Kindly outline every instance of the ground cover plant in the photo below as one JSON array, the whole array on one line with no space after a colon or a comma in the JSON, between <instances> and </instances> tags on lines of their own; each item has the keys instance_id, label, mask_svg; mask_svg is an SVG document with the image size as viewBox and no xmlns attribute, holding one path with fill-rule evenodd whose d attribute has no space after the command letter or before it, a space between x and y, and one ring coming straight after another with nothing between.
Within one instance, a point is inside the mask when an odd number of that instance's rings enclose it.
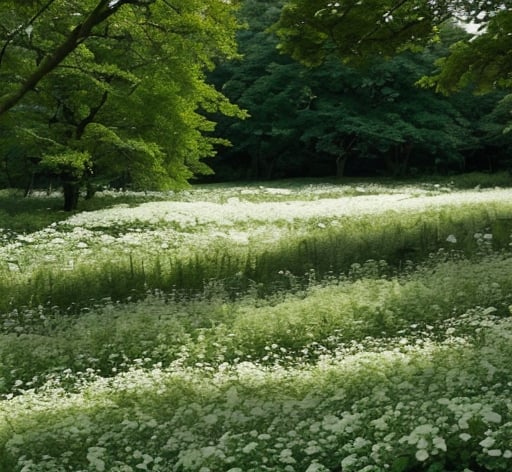
<instances>
[{"instance_id":1,"label":"ground cover plant","mask_svg":"<svg viewBox=\"0 0 512 472\"><path fill-rule=\"evenodd\" d=\"M20 219L6 211L0 216L0 471L10 471L317 471L506 471L512 469L512 302L511 251L512 191L506 188L459 188L456 182L408 184L356 182L344 185L312 181L232 186L200 186L181 193L134 195L104 192L92 207L68 216L52 209L50 196L34 196ZM22 221L30 221L31 208L43 216L24 231Z\"/></svg>"}]
</instances>

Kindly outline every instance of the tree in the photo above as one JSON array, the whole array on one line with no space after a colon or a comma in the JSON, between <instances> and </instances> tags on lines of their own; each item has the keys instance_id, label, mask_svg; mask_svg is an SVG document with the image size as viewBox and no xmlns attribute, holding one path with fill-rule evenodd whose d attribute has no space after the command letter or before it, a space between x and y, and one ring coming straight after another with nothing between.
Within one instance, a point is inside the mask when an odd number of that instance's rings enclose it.
<instances>
[{"instance_id":1,"label":"tree","mask_svg":"<svg viewBox=\"0 0 512 472\"><path fill-rule=\"evenodd\" d=\"M223 64L209 77L230 99L248 112L249 118L243 122L226 119L221 121L220 126L221 131L234 145L232 149L224 151L222 157L224 162L231 161L235 171L230 173L236 177L248 177L254 179L267 179L291 174L300 162L301 145L300 140L300 130L297 123L298 113L310 101L310 92L304 79L305 68L277 51L277 38L265 30L278 19L282 2L271 0L245 0L239 14L240 20L248 25L237 34L241 56L238 60ZM242 167L242 171L236 170Z\"/></svg>"},{"instance_id":2,"label":"tree","mask_svg":"<svg viewBox=\"0 0 512 472\"><path fill-rule=\"evenodd\" d=\"M241 171L230 173L236 177L244 176L244 167L251 178L264 178L334 174L342 178L346 172L385 173L405 176L411 169L432 171L464 168L466 153L479 145L473 134L472 122L458 110L455 99L437 95L431 90L415 87L414 82L435 70L434 61L447 50L449 45L467 36L461 28L442 31L439 43L420 52L405 51L390 60L379 58L368 59L364 67L354 68L344 64L332 55L317 67L311 68L298 63L275 49L279 40L266 29L278 18L279 10L275 2L267 0L247 0L240 12L242 21L248 22L248 28L238 34L242 58L217 68L212 78L218 86L230 99L249 111L250 117L245 122L222 120L222 133L229 137L234 147L221 153L215 169L225 169L229 165L242 167Z\"/></svg>"},{"instance_id":3,"label":"tree","mask_svg":"<svg viewBox=\"0 0 512 472\"><path fill-rule=\"evenodd\" d=\"M470 85L475 86L478 92L490 92L498 87L505 88L512 88L512 7L506 10L496 11L494 15L481 25L481 32L476 36L472 37L470 41L460 41L454 44L450 50L448 55L438 60L439 71L424 81L425 85L434 85L439 92L450 93L462 89Z\"/></svg>"},{"instance_id":4,"label":"tree","mask_svg":"<svg viewBox=\"0 0 512 472\"><path fill-rule=\"evenodd\" d=\"M312 89L316 98L304 115L302 141L314 146L316 151L332 156L336 163L336 172L339 177L343 176L347 165L354 161L363 159L375 169L398 177L406 175L412 167L418 170L442 167L447 169L461 167L463 162L463 152L476 144L472 137L469 123L446 97L436 95L432 90L416 89L413 81L432 69L432 59L424 54L405 52L390 60L375 60L364 69L355 70L347 67L332 59L310 72Z\"/></svg>"},{"instance_id":5,"label":"tree","mask_svg":"<svg viewBox=\"0 0 512 472\"><path fill-rule=\"evenodd\" d=\"M512 126L511 121L512 99L512 94L504 94L500 100L494 100L489 104L492 108L486 113L482 115L476 124L476 128L481 146L480 156L482 161L486 163L486 170L493 171L499 168L507 168L510 172L512 169Z\"/></svg>"},{"instance_id":6,"label":"tree","mask_svg":"<svg viewBox=\"0 0 512 472\"><path fill-rule=\"evenodd\" d=\"M93 34L94 28L105 22L125 4L147 7L156 0L101 0L93 3L89 2L84 2L89 9L85 10L77 5L70 6L56 0L50 0L46 2L22 2L4 1L4 6L10 9L5 14L7 21L3 24L3 44L1 60L9 48L19 50L23 47L18 40L22 37L22 43L31 43L31 49L38 54L36 63L18 83L13 81L9 83L11 89L0 98L0 116L13 107L30 91L34 90L38 83L64 61L81 44ZM57 26L56 33L60 31L61 35L49 50L39 49L32 45L32 38L36 36L35 28L47 14L54 10L59 14L58 26L52 17L53 26ZM67 17L67 29L62 28L63 20ZM40 45L47 38L39 37ZM78 18L74 25L68 21ZM5 24L11 26L6 29Z\"/></svg>"},{"instance_id":7,"label":"tree","mask_svg":"<svg viewBox=\"0 0 512 472\"><path fill-rule=\"evenodd\" d=\"M0 100L0 113L4 112L0 129L15 131L27 154L38 152L41 166L59 177L64 186L66 210L75 208L79 187L85 182L120 180L142 188L160 188L183 185L194 175L211 171L199 160L214 153L214 145L225 141L208 135L215 125L204 117L206 113L240 114L237 108L205 81L205 72L214 67L214 59L234 57L236 47L234 35L237 28L233 3L220 0L146 0L92 1L49 0L45 2L8 2L13 8L0 15L4 20L0 36L4 44L0 54L0 81L7 92Z\"/></svg>"},{"instance_id":8,"label":"tree","mask_svg":"<svg viewBox=\"0 0 512 472\"><path fill-rule=\"evenodd\" d=\"M436 1L420 0L341 0L337 1L313 0L288 0L274 29L280 37L280 49L296 59L308 64L317 65L325 61L330 54L335 54L348 63L359 64L372 56L388 57L409 48L414 50L436 40L439 27L445 22L457 20L480 24L479 34L471 42L463 41L454 45L447 58L440 62L442 70L432 78L440 90L449 91L463 87L471 80L482 89L497 85L512 86L512 63L511 44L512 8L501 0L440 0Z\"/></svg>"}]
</instances>

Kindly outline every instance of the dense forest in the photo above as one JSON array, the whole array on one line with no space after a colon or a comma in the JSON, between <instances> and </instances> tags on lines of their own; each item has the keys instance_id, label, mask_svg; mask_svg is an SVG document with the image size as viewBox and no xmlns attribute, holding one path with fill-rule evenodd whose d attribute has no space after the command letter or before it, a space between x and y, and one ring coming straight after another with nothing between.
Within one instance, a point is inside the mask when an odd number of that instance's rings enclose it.
<instances>
[{"instance_id":1,"label":"dense forest","mask_svg":"<svg viewBox=\"0 0 512 472\"><path fill-rule=\"evenodd\" d=\"M512 144L510 87L512 11L500 2L443 2L405 1L346 2L245 0L239 2L209 1L108 0L4 2L0 34L0 79L4 96L0 97L0 188L63 187L67 210L75 208L81 189L90 197L101 186L142 189L183 188L193 177L221 181L309 176L402 176L510 169Z\"/></svg>"},{"instance_id":2,"label":"dense forest","mask_svg":"<svg viewBox=\"0 0 512 472\"><path fill-rule=\"evenodd\" d=\"M448 94L437 92L420 80L436 73L439 60L447 55L454 44L471 41L472 35L453 20L442 23L437 40L419 50L407 50L391 58L375 56L359 67L344 64L336 54L330 53L320 65L310 67L301 64L279 50L279 37L268 30L279 20L283 1L245 0L240 13L241 20L248 26L237 35L242 59L223 64L212 74L211 80L229 99L249 112L250 118L244 121L219 118L218 133L233 143L232 148L220 150L212 165L219 179L267 179L287 177L329 175L383 175L400 176L439 172L494 171L511 165L512 133L506 133L511 117L512 98L505 90L494 87L479 91L476 83L467 83L456 93Z\"/></svg>"}]
</instances>

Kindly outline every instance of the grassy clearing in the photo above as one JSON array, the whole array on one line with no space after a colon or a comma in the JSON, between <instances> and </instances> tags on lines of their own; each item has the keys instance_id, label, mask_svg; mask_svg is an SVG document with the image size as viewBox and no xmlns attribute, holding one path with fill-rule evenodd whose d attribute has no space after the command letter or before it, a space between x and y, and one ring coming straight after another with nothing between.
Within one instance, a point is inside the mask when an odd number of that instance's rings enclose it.
<instances>
[{"instance_id":1,"label":"grassy clearing","mask_svg":"<svg viewBox=\"0 0 512 472\"><path fill-rule=\"evenodd\" d=\"M511 201L508 190L460 191L445 187L390 188L357 193L328 184L309 183L299 188L283 186L226 189L214 187L132 204L126 202L50 222L32 233L4 225L0 264L0 471L252 471L321 472L506 471L512 468L512 371L509 364L512 353Z\"/></svg>"}]
</instances>

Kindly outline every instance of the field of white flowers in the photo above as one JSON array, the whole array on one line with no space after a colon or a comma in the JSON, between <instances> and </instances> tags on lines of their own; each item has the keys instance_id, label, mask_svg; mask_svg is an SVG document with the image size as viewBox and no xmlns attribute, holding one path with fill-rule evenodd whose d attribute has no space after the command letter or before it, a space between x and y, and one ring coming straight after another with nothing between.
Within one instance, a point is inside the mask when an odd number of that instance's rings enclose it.
<instances>
[{"instance_id":1,"label":"field of white flowers","mask_svg":"<svg viewBox=\"0 0 512 472\"><path fill-rule=\"evenodd\" d=\"M389 186L369 184L339 185L322 183L297 185L204 186L176 194L130 195L104 192L105 208L64 216L55 212L55 220L30 233L4 225L0 230L0 472L100 472L104 471L219 472L273 471L296 472L471 472L512 470L512 189L458 190L450 185Z\"/></svg>"}]
</instances>

